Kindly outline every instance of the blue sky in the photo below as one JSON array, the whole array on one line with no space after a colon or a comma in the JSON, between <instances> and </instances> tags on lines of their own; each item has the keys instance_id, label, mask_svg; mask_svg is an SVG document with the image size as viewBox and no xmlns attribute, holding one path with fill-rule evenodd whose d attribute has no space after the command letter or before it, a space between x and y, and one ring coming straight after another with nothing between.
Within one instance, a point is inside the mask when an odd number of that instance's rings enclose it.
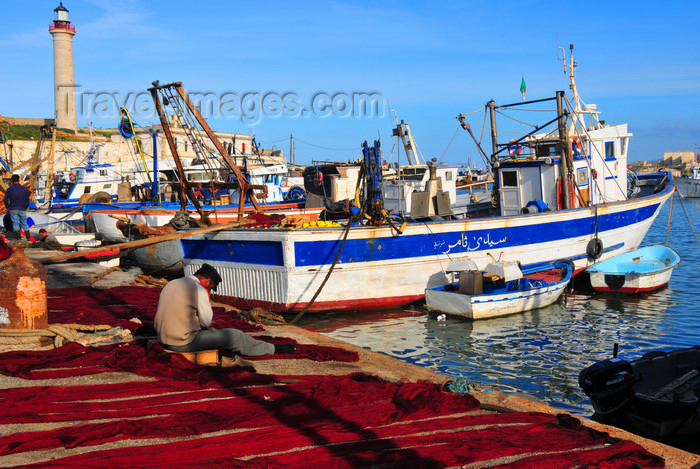
<instances>
[{"instance_id":1,"label":"blue sky","mask_svg":"<svg viewBox=\"0 0 700 469\"><path fill-rule=\"evenodd\" d=\"M597 105L607 123L628 123L631 133L630 160L659 160L665 151L691 151L700 138L700 1L576 2L576 9L555 1L428 2L406 1L346 2L324 1L303 2L149 1L65 0L72 24L78 29L74 39L75 82L87 97L107 94L120 98L146 92L152 81L168 82L181 81L188 92L210 93L214 96L295 96L300 106L310 108L315 96L350 96L354 93L376 93L386 104L383 116L306 115L262 115L253 125L241 118L207 116L215 130L254 133L264 147L278 147L288 154L290 133L296 138L296 162L326 159L341 161L360 156L360 142L381 137L386 157L393 145L394 118L389 108L410 125L423 156L461 165L469 160L480 166L481 160L468 134L457 127L456 114L477 111L490 99L502 104L520 101L521 76L526 79L528 99L551 97L556 90L569 90L562 64L557 58L557 47L575 43L576 81L583 100ZM19 117L53 117L53 76L52 37L47 31L59 2L30 0L3 4L3 27L0 33L0 115ZM92 111L78 117L78 126L114 127L119 119ZM469 117L478 137L483 113ZM138 115L136 122L147 126L155 118Z\"/></svg>"}]
</instances>

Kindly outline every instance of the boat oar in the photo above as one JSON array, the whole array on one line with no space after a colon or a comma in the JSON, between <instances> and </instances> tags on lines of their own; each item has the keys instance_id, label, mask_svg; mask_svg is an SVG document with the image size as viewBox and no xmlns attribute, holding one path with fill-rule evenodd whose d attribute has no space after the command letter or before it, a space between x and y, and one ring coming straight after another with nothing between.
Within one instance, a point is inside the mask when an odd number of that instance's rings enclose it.
<instances>
[{"instance_id":1,"label":"boat oar","mask_svg":"<svg viewBox=\"0 0 700 469\"><path fill-rule=\"evenodd\" d=\"M117 250L121 250L146 246L199 234L218 231L230 228L241 227L240 222L231 222L233 223L212 226L190 230L185 230L174 233L170 233L160 236L132 241L123 243L103 246L97 248L74 252L65 253L39 260L43 264L48 264L82 257L88 255L98 254Z\"/></svg>"}]
</instances>

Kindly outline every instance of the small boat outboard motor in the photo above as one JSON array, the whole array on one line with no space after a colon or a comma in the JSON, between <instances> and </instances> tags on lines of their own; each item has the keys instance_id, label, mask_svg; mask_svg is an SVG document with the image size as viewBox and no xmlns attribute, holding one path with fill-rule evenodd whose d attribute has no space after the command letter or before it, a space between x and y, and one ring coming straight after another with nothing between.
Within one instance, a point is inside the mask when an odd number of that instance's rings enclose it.
<instances>
[{"instance_id":1,"label":"small boat outboard motor","mask_svg":"<svg viewBox=\"0 0 700 469\"><path fill-rule=\"evenodd\" d=\"M633 369L630 363L620 358L615 357L598 362L582 370L579 375L579 384L591 401L596 412L602 416L609 415L622 408L628 401L631 394L631 389L636 382Z\"/></svg>"}]
</instances>

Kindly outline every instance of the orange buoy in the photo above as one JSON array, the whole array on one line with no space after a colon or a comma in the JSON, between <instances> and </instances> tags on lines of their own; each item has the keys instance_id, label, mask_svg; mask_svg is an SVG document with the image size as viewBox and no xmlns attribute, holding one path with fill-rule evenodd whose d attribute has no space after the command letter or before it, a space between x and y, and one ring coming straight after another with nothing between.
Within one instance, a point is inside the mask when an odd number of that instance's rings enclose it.
<instances>
[{"instance_id":1,"label":"orange buoy","mask_svg":"<svg viewBox=\"0 0 700 469\"><path fill-rule=\"evenodd\" d=\"M46 284L47 272L40 262L27 258L24 253L24 246L12 246L12 253L10 257L0 263L0 328L9 329L46 329L48 324Z\"/></svg>"}]
</instances>

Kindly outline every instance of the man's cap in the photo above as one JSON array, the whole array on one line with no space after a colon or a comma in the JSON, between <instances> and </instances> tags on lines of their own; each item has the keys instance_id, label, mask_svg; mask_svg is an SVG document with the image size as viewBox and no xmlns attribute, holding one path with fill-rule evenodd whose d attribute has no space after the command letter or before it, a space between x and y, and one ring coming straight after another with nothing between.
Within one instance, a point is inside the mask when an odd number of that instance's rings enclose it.
<instances>
[{"instance_id":1,"label":"man's cap","mask_svg":"<svg viewBox=\"0 0 700 469\"><path fill-rule=\"evenodd\" d=\"M46 230L43 228L42 227L39 231L40 235L42 233L48 233L47 230Z\"/></svg>"},{"instance_id":2,"label":"man's cap","mask_svg":"<svg viewBox=\"0 0 700 469\"><path fill-rule=\"evenodd\" d=\"M206 263L204 263L195 273L195 275L199 275L209 279L214 283L211 290L216 291L218 284L221 283L222 279L221 277L214 267Z\"/></svg>"}]
</instances>

